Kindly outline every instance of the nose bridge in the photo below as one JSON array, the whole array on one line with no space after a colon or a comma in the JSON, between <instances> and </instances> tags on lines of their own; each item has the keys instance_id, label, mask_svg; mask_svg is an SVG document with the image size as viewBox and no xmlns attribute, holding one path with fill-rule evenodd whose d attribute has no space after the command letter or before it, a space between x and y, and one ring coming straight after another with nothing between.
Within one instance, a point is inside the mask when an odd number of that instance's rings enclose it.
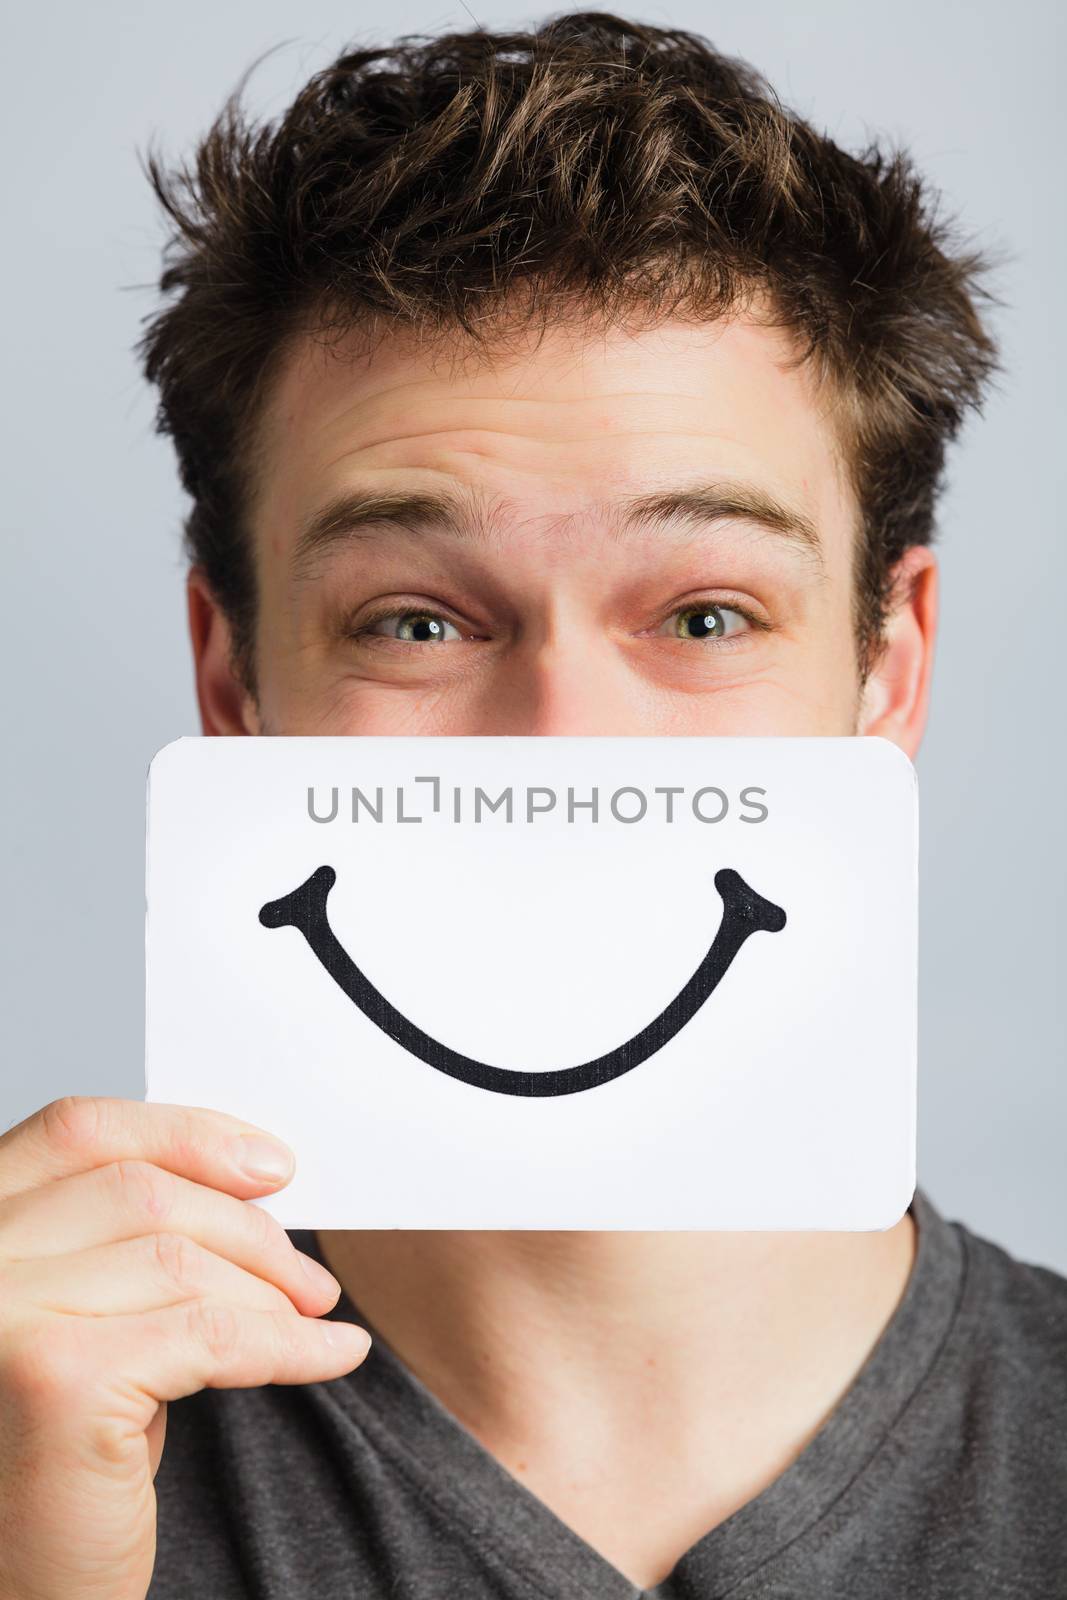
<instances>
[{"instance_id":1,"label":"nose bridge","mask_svg":"<svg viewBox=\"0 0 1067 1600\"><path fill-rule=\"evenodd\" d=\"M513 731L533 735L602 735L640 732L640 703L624 658L602 631L568 626L564 618L556 618L551 627L517 646L512 664L509 724Z\"/></svg>"},{"instance_id":2,"label":"nose bridge","mask_svg":"<svg viewBox=\"0 0 1067 1600\"><path fill-rule=\"evenodd\" d=\"M525 584L520 624L479 711L484 731L532 735L593 735L641 733L642 698L624 651L608 629L599 602L601 561L596 551L567 538L565 551L552 540L546 561L543 540L531 547L531 563L536 557L537 569Z\"/></svg>"}]
</instances>

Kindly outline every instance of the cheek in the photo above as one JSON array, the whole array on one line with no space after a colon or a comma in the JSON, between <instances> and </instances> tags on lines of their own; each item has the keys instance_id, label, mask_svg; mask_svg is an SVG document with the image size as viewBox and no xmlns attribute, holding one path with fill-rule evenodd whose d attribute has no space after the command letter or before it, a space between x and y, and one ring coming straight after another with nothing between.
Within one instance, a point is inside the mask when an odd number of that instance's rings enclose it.
<instances>
[{"instance_id":1,"label":"cheek","mask_svg":"<svg viewBox=\"0 0 1067 1600\"><path fill-rule=\"evenodd\" d=\"M805 714L811 726L796 731L814 734L850 735L856 731L861 692L855 635L849 617L835 628L827 627L826 631L812 640L803 665L803 681L791 686L799 714Z\"/></svg>"},{"instance_id":2,"label":"cheek","mask_svg":"<svg viewBox=\"0 0 1067 1600\"><path fill-rule=\"evenodd\" d=\"M511 680L489 677L436 688L413 688L347 679L299 683L284 673L264 682L262 704L266 732L294 735L446 735L510 731L530 733L528 699ZM604 714L614 731L644 734L743 736L790 736L849 735L855 732L859 705L858 681L850 662L830 664L796 658L789 665L735 686L702 695L677 694L661 687L626 685L624 727L619 722L619 700L606 693ZM583 725L591 727L597 720L597 707L583 694Z\"/></svg>"},{"instance_id":3,"label":"cheek","mask_svg":"<svg viewBox=\"0 0 1067 1600\"><path fill-rule=\"evenodd\" d=\"M835 621L828 618L781 643L766 667L713 693L693 696L663 696L673 701L670 717L675 732L697 734L785 736L847 736L857 732L860 703L860 682L851 618Z\"/></svg>"},{"instance_id":4,"label":"cheek","mask_svg":"<svg viewBox=\"0 0 1067 1600\"><path fill-rule=\"evenodd\" d=\"M769 675L754 683L671 707L663 719L662 731L688 735L804 737L852 735L856 730L859 691L840 681L827 682L798 672L787 675Z\"/></svg>"},{"instance_id":5,"label":"cheek","mask_svg":"<svg viewBox=\"0 0 1067 1600\"><path fill-rule=\"evenodd\" d=\"M261 682L261 704L272 733L295 735L331 736L380 735L440 735L478 731L477 707L471 704L471 694L453 685L422 688L355 679L323 672L301 675L279 669L276 663Z\"/></svg>"}]
</instances>

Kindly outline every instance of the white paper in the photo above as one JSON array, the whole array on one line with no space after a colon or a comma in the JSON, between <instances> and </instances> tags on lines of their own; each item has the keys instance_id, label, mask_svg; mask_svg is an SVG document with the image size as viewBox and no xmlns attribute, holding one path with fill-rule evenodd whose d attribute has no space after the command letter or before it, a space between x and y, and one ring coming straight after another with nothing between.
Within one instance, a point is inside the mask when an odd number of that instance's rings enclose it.
<instances>
[{"instance_id":1,"label":"white paper","mask_svg":"<svg viewBox=\"0 0 1067 1600\"><path fill-rule=\"evenodd\" d=\"M369 737L184 739L164 747L149 769L147 873L147 1099L220 1108L276 1133L295 1149L298 1171L288 1188L262 1204L289 1228L884 1229L899 1220L914 1193L917 947L917 784L910 761L882 738L558 737ZM748 931L734 876L784 914L784 926ZM288 904L297 924L259 913L325 869L317 893ZM531 1093L532 1074L556 1073L554 1093Z\"/></svg>"}]
</instances>

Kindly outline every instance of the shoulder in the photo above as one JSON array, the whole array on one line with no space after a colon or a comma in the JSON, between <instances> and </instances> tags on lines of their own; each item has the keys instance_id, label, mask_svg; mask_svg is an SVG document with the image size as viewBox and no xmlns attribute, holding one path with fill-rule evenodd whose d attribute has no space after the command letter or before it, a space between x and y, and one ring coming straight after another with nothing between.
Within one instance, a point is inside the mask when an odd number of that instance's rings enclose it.
<instances>
[{"instance_id":1,"label":"shoulder","mask_svg":"<svg viewBox=\"0 0 1067 1600\"><path fill-rule=\"evenodd\" d=\"M900 1311L891 1372L881 1371L882 1386L901 1402L895 1420L859 1486L868 1506L878 1504L873 1523L892 1532L901 1553L924 1575L922 1594L1059 1595L1067 1558L1067 1277L1023 1260L958 1220L947 1220L921 1193L912 1208L919 1226L919 1250L910 1293Z\"/></svg>"},{"instance_id":2,"label":"shoulder","mask_svg":"<svg viewBox=\"0 0 1067 1600\"><path fill-rule=\"evenodd\" d=\"M1021 1376L1028 1376L1032 1382L1045 1378L1067 1381L1067 1278L1056 1271L1024 1260L958 1221L949 1224L960 1237L964 1254L964 1288L962 1308L966 1322L982 1334L982 1347L989 1360L1013 1366L1021 1363Z\"/></svg>"},{"instance_id":3,"label":"shoulder","mask_svg":"<svg viewBox=\"0 0 1067 1600\"><path fill-rule=\"evenodd\" d=\"M1002 1515L1011 1508L1024 1524L1052 1501L1061 1506L1067 1489L1067 1278L1049 1268L1027 1262L959 1221L942 1224L959 1239L962 1267L959 1300L952 1330L932 1375L932 1393L952 1421L956 1458L979 1475L986 1496L995 1490Z\"/></svg>"}]
</instances>

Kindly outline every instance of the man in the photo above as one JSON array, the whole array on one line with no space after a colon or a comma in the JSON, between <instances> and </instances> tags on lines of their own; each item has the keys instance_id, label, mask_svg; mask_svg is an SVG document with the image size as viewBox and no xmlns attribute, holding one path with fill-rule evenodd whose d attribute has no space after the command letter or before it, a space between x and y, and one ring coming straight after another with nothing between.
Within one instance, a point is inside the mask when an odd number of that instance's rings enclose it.
<instances>
[{"instance_id":1,"label":"man","mask_svg":"<svg viewBox=\"0 0 1067 1600\"><path fill-rule=\"evenodd\" d=\"M185 173L150 170L177 234L143 352L191 497L189 615L206 734L879 734L914 756L926 716L938 602L931 519L946 445L982 394L994 353L977 311L980 262L951 246L905 159L852 158L782 110L759 79L694 36L580 12L525 34L470 33L348 54L312 80L276 126L255 129L229 104ZM215 1113L79 1098L50 1106L0 1139L0 1590L6 1600L342 1596L605 1600L731 1596L1047 1596L1067 1594L1067 1284L943 1219L921 1190L899 1224L875 1234L285 1233L249 1201L286 1183L290 1158L268 1135Z\"/></svg>"}]
</instances>

